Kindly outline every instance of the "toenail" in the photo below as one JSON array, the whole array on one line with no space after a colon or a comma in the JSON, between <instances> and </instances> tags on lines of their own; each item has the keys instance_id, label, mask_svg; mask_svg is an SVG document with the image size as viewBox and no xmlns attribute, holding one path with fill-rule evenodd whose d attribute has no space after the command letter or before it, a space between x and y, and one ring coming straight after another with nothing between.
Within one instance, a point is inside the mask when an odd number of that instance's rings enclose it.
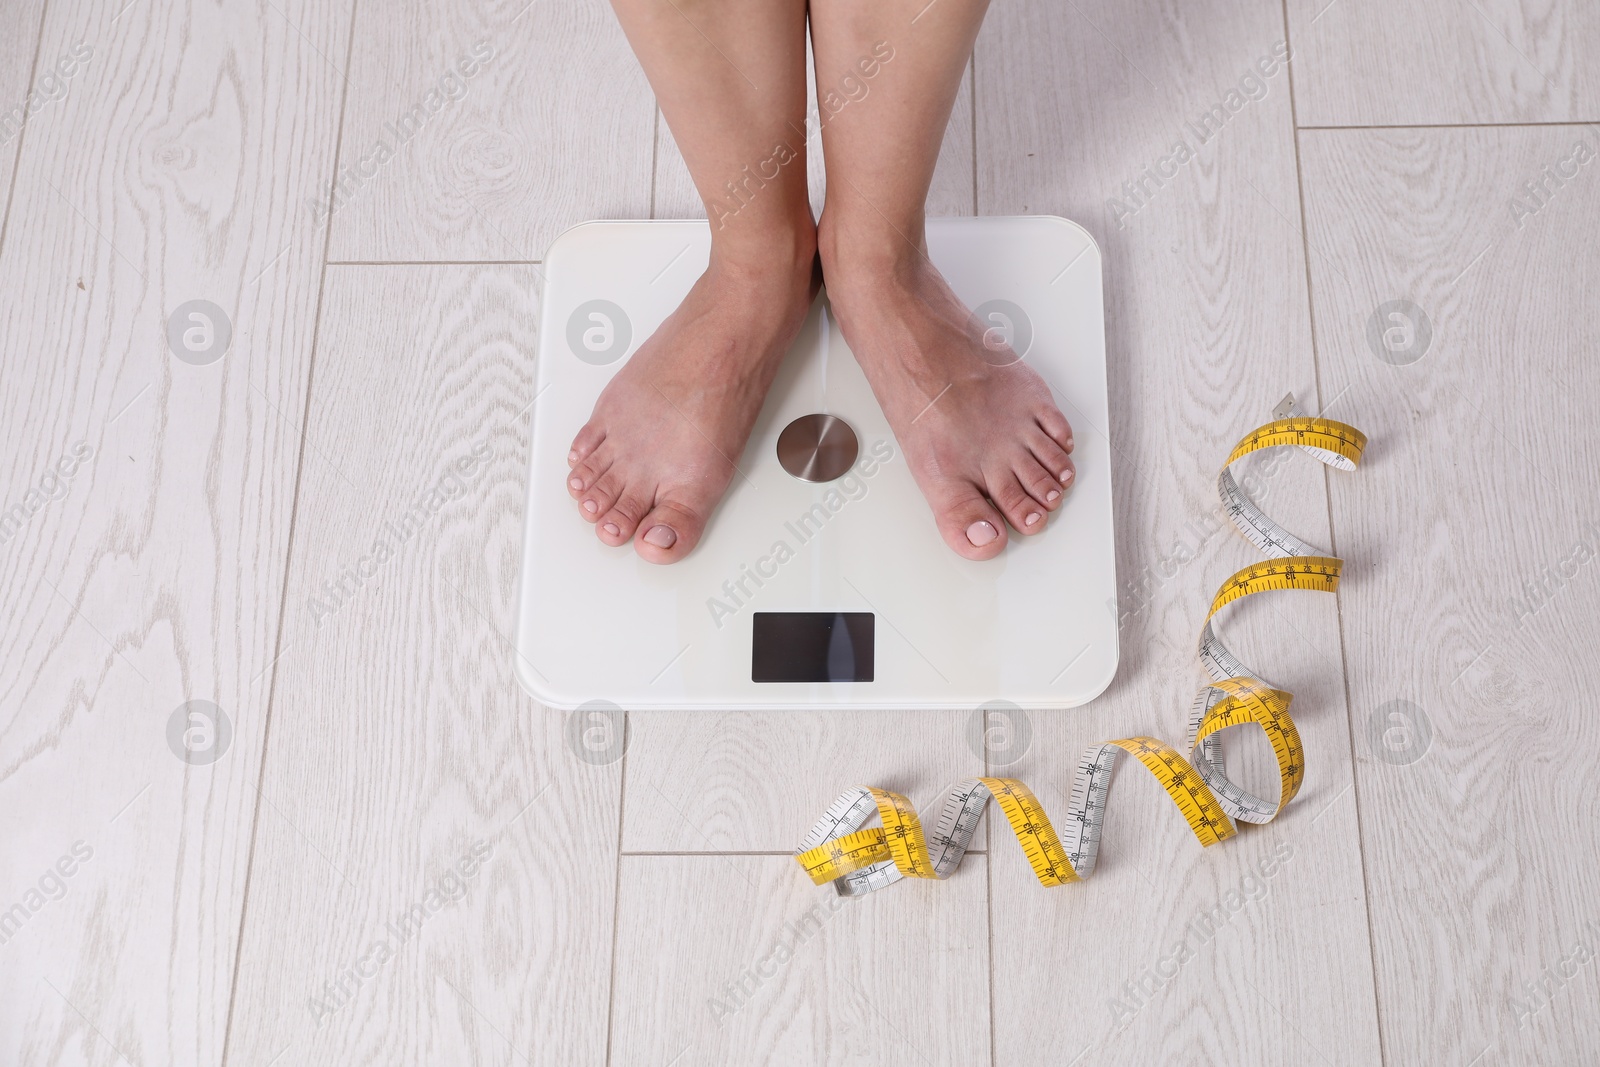
<instances>
[{"instance_id":1,"label":"toenail","mask_svg":"<svg viewBox=\"0 0 1600 1067\"><path fill-rule=\"evenodd\" d=\"M1066 451L1071 452L1074 447L1074 439L1070 436L1069 436L1064 446Z\"/></svg>"},{"instance_id":2,"label":"toenail","mask_svg":"<svg viewBox=\"0 0 1600 1067\"><path fill-rule=\"evenodd\" d=\"M620 534L620 529L617 524L609 522L603 525L602 529L610 536L616 536Z\"/></svg>"},{"instance_id":3,"label":"toenail","mask_svg":"<svg viewBox=\"0 0 1600 1067\"><path fill-rule=\"evenodd\" d=\"M583 487L583 482L581 478L577 477L574 477L569 480L569 486L573 489L581 490Z\"/></svg>"},{"instance_id":4,"label":"toenail","mask_svg":"<svg viewBox=\"0 0 1600 1067\"><path fill-rule=\"evenodd\" d=\"M644 540L657 547L664 548L670 548L677 539L677 535L671 528L664 525L655 525L645 535Z\"/></svg>"},{"instance_id":5,"label":"toenail","mask_svg":"<svg viewBox=\"0 0 1600 1067\"><path fill-rule=\"evenodd\" d=\"M998 532L993 525L986 521L980 520L970 525L966 531L967 538L974 546L981 547L993 542L998 536Z\"/></svg>"},{"instance_id":6,"label":"toenail","mask_svg":"<svg viewBox=\"0 0 1600 1067\"><path fill-rule=\"evenodd\" d=\"M1069 469L1062 472L1059 477L1059 480L1064 484L1070 481L1073 476L1073 471Z\"/></svg>"},{"instance_id":7,"label":"toenail","mask_svg":"<svg viewBox=\"0 0 1600 1067\"><path fill-rule=\"evenodd\" d=\"M576 450L570 450L567 458L569 463L569 464L573 463L577 460L578 454Z\"/></svg>"},{"instance_id":8,"label":"toenail","mask_svg":"<svg viewBox=\"0 0 1600 1067\"><path fill-rule=\"evenodd\" d=\"M1046 502L1049 503L1053 502L1058 499L1061 495L1060 491L1053 489L1046 494Z\"/></svg>"},{"instance_id":9,"label":"toenail","mask_svg":"<svg viewBox=\"0 0 1600 1067\"><path fill-rule=\"evenodd\" d=\"M1039 513L1035 512L1027 515L1025 519L1025 526L1031 526L1036 524L1039 522L1041 517Z\"/></svg>"},{"instance_id":10,"label":"toenail","mask_svg":"<svg viewBox=\"0 0 1600 1067\"><path fill-rule=\"evenodd\" d=\"M592 500L585 500L582 505L585 511L591 514L595 513L597 510L596 502Z\"/></svg>"}]
</instances>

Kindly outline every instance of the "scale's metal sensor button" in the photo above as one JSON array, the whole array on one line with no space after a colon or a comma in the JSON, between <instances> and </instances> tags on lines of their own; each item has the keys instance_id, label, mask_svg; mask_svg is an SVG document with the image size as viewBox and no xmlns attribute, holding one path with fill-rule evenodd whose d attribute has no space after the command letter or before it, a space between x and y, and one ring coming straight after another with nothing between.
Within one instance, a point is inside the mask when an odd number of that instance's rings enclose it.
<instances>
[{"instance_id":1,"label":"scale's metal sensor button","mask_svg":"<svg viewBox=\"0 0 1600 1067\"><path fill-rule=\"evenodd\" d=\"M858 454L858 440L854 431L844 420L832 415L817 413L803 416L793 421L781 432L777 444L778 459L783 468L794 477L811 482L827 482L842 476L853 466Z\"/></svg>"}]
</instances>

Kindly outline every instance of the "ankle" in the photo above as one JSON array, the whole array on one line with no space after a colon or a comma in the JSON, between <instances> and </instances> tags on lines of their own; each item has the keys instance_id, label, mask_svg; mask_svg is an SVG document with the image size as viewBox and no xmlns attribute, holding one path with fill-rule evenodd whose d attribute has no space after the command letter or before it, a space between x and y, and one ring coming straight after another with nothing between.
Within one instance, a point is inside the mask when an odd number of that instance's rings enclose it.
<instances>
[{"instance_id":1,"label":"ankle","mask_svg":"<svg viewBox=\"0 0 1600 1067\"><path fill-rule=\"evenodd\" d=\"M817 255L817 230L808 210L804 216L762 225L718 228L713 224L710 269L733 280L758 283L775 280L791 282L798 278L809 278Z\"/></svg>"},{"instance_id":2,"label":"ankle","mask_svg":"<svg viewBox=\"0 0 1600 1067\"><path fill-rule=\"evenodd\" d=\"M824 275L831 292L910 288L927 266L926 243L922 218L903 227L895 227L881 217L845 219L825 211L818 228L818 247Z\"/></svg>"}]
</instances>

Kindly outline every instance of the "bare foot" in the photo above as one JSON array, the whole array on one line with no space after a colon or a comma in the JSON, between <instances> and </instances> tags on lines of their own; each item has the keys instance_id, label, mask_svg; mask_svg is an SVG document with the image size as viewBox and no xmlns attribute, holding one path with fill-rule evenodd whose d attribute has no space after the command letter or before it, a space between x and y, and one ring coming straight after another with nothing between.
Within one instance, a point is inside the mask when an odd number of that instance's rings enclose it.
<instances>
[{"instance_id":1,"label":"bare foot","mask_svg":"<svg viewBox=\"0 0 1600 1067\"><path fill-rule=\"evenodd\" d=\"M1059 508L1074 479L1072 430L1040 376L1001 344L985 344L984 331L927 258L896 235L886 251L865 255L851 247L852 228L832 228L826 214L822 224L822 255L830 302L846 339L862 367L950 547L965 559L982 560L999 556L1008 541L1007 526L1025 535L1044 531L1049 513Z\"/></svg>"},{"instance_id":2,"label":"bare foot","mask_svg":"<svg viewBox=\"0 0 1600 1067\"><path fill-rule=\"evenodd\" d=\"M820 284L815 272L814 235L807 234L795 252L767 253L760 261L721 255L714 246L710 265L679 306L618 372L599 397L590 420L574 439L569 457L569 491L603 543L618 547L632 539L640 557L661 565L684 558L698 542L711 513L735 475L735 466L783 356L797 334ZM782 249L787 241L775 238L768 247Z\"/></svg>"}]
</instances>

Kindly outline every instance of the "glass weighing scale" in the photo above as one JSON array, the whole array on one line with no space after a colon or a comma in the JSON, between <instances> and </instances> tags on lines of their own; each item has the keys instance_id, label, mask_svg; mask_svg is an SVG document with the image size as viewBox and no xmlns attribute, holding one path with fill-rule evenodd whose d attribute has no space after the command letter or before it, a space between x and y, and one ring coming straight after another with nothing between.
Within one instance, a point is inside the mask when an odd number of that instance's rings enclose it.
<instances>
[{"instance_id":1,"label":"glass weighing scale","mask_svg":"<svg viewBox=\"0 0 1600 1067\"><path fill-rule=\"evenodd\" d=\"M610 377L678 304L707 263L711 235L706 221L592 222L568 230L546 257L516 642L516 671L522 686L540 702L565 710L602 700L630 710L741 708L969 709L1001 699L1031 710L1077 706L1102 693L1116 672L1118 643L1100 252L1086 230L1060 217L930 219L929 256L987 331L1004 340L1045 379L1074 430L1076 481L1043 533L1025 537L1012 532L1006 550L992 561L966 561L948 548L858 365L819 295L764 404L731 485L695 549L678 563L660 567L600 542L566 490L567 451Z\"/></svg>"}]
</instances>

